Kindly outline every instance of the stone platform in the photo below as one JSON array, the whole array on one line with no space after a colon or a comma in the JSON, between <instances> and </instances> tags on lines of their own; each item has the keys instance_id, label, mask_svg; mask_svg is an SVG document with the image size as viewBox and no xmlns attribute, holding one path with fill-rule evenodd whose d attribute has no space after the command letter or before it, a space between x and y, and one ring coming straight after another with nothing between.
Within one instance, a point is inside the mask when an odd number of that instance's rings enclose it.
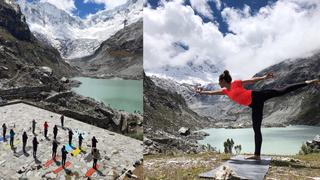
<instances>
[{"instance_id":1,"label":"stone platform","mask_svg":"<svg viewBox=\"0 0 320 180\"><path fill-rule=\"evenodd\" d=\"M56 162L54 162L45 169L44 164L51 159L52 148L53 130L54 125L60 125L60 115L37 107L22 103L18 103L0 107L0 127L5 122L7 126L7 136L12 127L15 132L15 152L10 147L8 142L0 141L0 178L9 179L26 178L30 179L51 178L65 179L74 178L86 178L85 174L92 166L92 161L90 157L91 149L91 140L94 135L98 139L97 148L99 149L102 159L98 161L100 171L96 171L91 177L95 179L114 179L119 175L121 175L124 168L129 169L138 160L142 159L143 146L141 141L128 137L103 129L87 124L81 122L71 118L65 117L65 128L58 127L58 132L57 139L59 143L57 154L61 157L61 147L68 144L68 128L72 129L74 133L73 140L73 145L78 146L78 133L82 133L84 138L82 146L85 151L74 157L68 154L67 161L71 162L70 166L56 174L52 172L60 166L61 158ZM36 135L39 142L36 161L32 156L32 141L34 136L31 129L33 119L37 121L36 131ZM22 154L22 134L25 130L28 136L27 149L27 154ZM49 139L44 138L43 125L46 120L49 126L48 135ZM2 128L0 128L0 137L2 137Z\"/></svg>"}]
</instances>

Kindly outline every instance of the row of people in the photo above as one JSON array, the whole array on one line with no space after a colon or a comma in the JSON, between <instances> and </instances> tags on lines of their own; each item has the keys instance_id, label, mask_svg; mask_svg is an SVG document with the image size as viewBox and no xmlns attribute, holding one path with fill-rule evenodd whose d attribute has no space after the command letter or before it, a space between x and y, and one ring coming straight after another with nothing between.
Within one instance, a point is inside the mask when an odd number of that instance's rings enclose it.
<instances>
[{"instance_id":1,"label":"row of people","mask_svg":"<svg viewBox=\"0 0 320 180\"><path fill-rule=\"evenodd\" d=\"M91 151L93 158L93 168L96 168L97 161L100 157L99 150L98 152L97 146L96 148L98 142L94 135L92 141L92 151ZM58 128L56 124L53 129L54 140L52 142L52 157L55 161L56 159L57 150L58 146L58 142L57 140ZM33 157L36 158L37 151L39 142L38 141L36 136L34 136L33 141L32 139L33 151ZM24 131L22 135L22 139L23 145L22 147L23 153L26 153L26 146L28 138L28 134ZM67 151L65 146L64 145L61 149L62 159L62 163L63 167L64 167L68 152ZM15 133L13 129L10 129L10 145L13 150L14 148L14 139ZM44 126L44 137L48 139L48 130L49 126L47 122L45 122L43 126ZM74 133L73 133L71 129L69 129L68 133L69 139L68 143L72 148L72 138ZM6 141L6 134L7 128L5 123L4 122L2 126L3 132L3 140ZM79 141L79 145L78 147L81 151L82 149L82 142L84 138L83 138L81 133L80 132L78 137ZM34 119L32 122L32 131L34 135L35 135L35 131L36 123ZM64 118L65 117L61 116L61 122L62 128L64 122Z\"/></svg>"}]
</instances>

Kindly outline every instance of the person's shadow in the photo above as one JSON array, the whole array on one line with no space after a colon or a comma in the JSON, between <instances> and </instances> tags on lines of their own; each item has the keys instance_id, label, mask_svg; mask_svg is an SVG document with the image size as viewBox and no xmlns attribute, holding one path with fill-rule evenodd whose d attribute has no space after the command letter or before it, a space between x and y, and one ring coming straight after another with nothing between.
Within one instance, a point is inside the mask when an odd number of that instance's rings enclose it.
<instances>
[{"instance_id":1,"label":"person's shadow","mask_svg":"<svg viewBox=\"0 0 320 180\"><path fill-rule=\"evenodd\" d=\"M37 157L33 158L35 159L35 163L37 164L41 164L41 162Z\"/></svg>"},{"instance_id":2,"label":"person's shadow","mask_svg":"<svg viewBox=\"0 0 320 180\"><path fill-rule=\"evenodd\" d=\"M63 168L65 172L67 175L71 175L72 173L72 171L71 170L66 168L65 166L64 168Z\"/></svg>"},{"instance_id":3,"label":"person's shadow","mask_svg":"<svg viewBox=\"0 0 320 180\"><path fill-rule=\"evenodd\" d=\"M105 176L105 174L101 173L103 172L97 169L94 170L98 173L99 176Z\"/></svg>"},{"instance_id":4,"label":"person's shadow","mask_svg":"<svg viewBox=\"0 0 320 180\"><path fill-rule=\"evenodd\" d=\"M11 146L11 150L15 153L16 153L17 147L13 146Z\"/></svg>"},{"instance_id":5,"label":"person's shadow","mask_svg":"<svg viewBox=\"0 0 320 180\"><path fill-rule=\"evenodd\" d=\"M27 157L29 157L31 155L27 152L22 153Z\"/></svg>"},{"instance_id":6,"label":"person's shadow","mask_svg":"<svg viewBox=\"0 0 320 180\"><path fill-rule=\"evenodd\" d=\"M61 162L56 160L56 158L54 161L57 166L61 166Z\"/></svg>"}]
</instances>

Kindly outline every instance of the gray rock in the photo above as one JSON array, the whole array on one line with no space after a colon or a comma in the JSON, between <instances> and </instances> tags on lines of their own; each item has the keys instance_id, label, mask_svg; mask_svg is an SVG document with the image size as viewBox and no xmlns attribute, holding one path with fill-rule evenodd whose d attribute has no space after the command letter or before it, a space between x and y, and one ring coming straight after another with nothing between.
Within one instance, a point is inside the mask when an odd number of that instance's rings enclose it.
<instances>
[{"instance_id":1,"label":"gray rock","mask_svg":"<svg viewBox=\"0 0 320 180\"><path fill-rule=\"evenodd\" d=\"M45 66L41 66L43 67L40 67L40 70L44 73L50 76L52 75L53 71L50 67Z\"/></svg>"},{"instance_id":2,"label":"gray rock","mask_svg":"<svg viewBox=\"0 0 320 180\"><path fill-rule=\"evenodd\" d=\"M182 135L186 136L190 134L190 128L182 127L181 127L178 132L179 132L180 135Z\"/></svg>"}]
</instances>

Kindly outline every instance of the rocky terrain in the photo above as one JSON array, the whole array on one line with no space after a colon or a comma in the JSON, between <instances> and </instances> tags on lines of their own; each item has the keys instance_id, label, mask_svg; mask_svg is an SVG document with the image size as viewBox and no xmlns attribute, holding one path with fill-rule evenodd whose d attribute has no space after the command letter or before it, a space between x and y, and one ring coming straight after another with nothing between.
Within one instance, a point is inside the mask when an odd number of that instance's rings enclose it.
<instances>
[{"instance_id":1,"label":"rocky terrain","mask_svg":"<svg viewBox=\"0 0 320 180\"><path fill-rule=\"evenodd\" d=\"M143 63L143 36L142 19L137 22L127 26L122 29L101 44L101 46L93 53L95 54L89 56L70 60L71 64L72 64L80 68L84 75L87 76L102 78L115 77L113 76L131 79L142 79Z\"/></svg>"},{"instance_id":2,"label":"rocky terrain","mask_svg":"<svg viewBox=\"0 0 320 180\"><path fill-rule=\"evenodd\" d=\"M197 144L196 140L203 137L205 134L193 131L206 127L210 127L210 123L207 119L200 116L196 113L189 109L186 102L181 95L167 91L155 85L151 79L147 75L144 78L144 142L145 146L144 150L144 154L163 153L175 151L192 152L199 152L204 149L206 149L206 147ZM182 135L178 132L181 127L186 127L191 129L191 135L186 136Z\"/></svg>"},{"instance_id":3,"label":"rocky terrain","mask_svg":"<svg viewBox=\"0 0 320 180\"><path fill-rule=\"evenodd\" d=\"M208 117L217 127L246 127L251 125L251 112L250 108L240 106L231 101L227 97L221 96L206 96L196 95L192 90L194 85L184 83L184 85L173 80L164 79L156 77L152 77L153 81L159 86L172 92L176 92L182 95L186 101L189 107L200 115ZM269 100L265 105L263 126L281 126L289 124L319 125L319 120L320 115L318 110L320 106L319 102L320 99L319 88L314 86L309 86L287 95ZM288 60L282 62L265 69L254 76L260 76L270 71L276 75L276 78L259 82L252 86L248 87L250 89L280 88L292 83L302 82L308 79L318 78L320 74L318 70L320 67L320 55L319 53L307 58ZM210 84L205 88L210 89L217 89L220 87L216 84Z\"/></svg>"},{"instance_id":4,"label":"rocky terrain","mask_svg":"<svg viewBox=\"0 0 320 180\"><path fill-rule=\"evenodd\" d=\"M52 74L55 79L59 79L65 76L71 76L79 73L77 70L64 61L60 58L59 52L50 46L44 45L35 38L30 31L28 26L25 21L25 19L20 10L19 6L16 5L14 1L2 0L0 2L0 79L0 87L22 86L32 84L42 84L48 80L45 74Z\"/></svg>"}]
</instances>

